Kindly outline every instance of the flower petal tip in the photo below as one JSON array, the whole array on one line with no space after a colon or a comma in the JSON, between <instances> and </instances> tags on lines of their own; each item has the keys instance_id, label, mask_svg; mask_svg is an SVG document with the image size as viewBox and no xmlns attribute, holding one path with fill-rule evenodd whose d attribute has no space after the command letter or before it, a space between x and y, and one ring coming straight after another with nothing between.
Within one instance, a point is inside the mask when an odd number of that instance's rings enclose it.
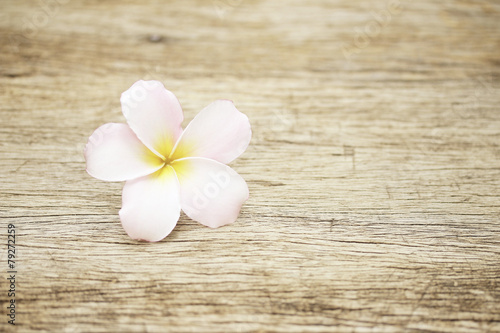
<instances>
[{"instance_id":1,"label":"flower petal tip","mask_svg":"<svg viewBox=\"0 0 500 333\"><path fill-rule=\"evenodd\" d=\"M145 235L140 230L136 230L135 228L130 226L130 223L126 219L125 214L122 213L123 209L119 210L119 214L122 226L128 236L132 239L139 242L154 243L161 241L169 235L171 231L170 230L167 234L163 233L156 233Z\"/></svg>"}]
</instances>

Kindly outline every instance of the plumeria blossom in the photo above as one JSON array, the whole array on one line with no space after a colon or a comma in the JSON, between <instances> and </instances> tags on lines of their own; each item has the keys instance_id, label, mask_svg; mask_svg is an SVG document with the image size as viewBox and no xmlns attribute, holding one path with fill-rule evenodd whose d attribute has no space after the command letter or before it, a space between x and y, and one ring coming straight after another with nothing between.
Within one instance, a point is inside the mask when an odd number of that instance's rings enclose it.
<instances>
[{"instance_id":1,"label":"plumeria blossom","mask_svg":"<svg viewBox=\"0 0 500 333\"><path fill-rule=\"evenodd\" d=\"M206 226L215 228L234 222L239 214L242 205L249 195L248 187L243 178L227 165L245 151L251 139L251 128L247 116L237 110L230 100L217 100L203 110L182 130L183 113L177 98L158 81L140 81L133 84L121 97L122 110L128 124L108 123L98 128L90 137L84 151L88 174L98 179L108 181L125 181L122 197L122 207L119 213L122 226L131 238L153 242L165 238L174 228L179 218L181 209L191 218Z\"/></svg>"}]
</instances>

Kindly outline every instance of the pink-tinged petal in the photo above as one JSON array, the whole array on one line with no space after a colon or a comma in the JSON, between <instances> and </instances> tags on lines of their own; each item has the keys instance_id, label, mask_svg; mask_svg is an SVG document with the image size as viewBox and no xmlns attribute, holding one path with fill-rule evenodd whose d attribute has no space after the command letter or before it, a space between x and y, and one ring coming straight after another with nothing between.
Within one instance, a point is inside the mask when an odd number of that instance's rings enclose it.
<instances>
[{"instance_id":1,"label":"pink-tinged petal","mask_svg":"<svg viewBox=\"0 0 500 333\"><path fill-rule=\"evenodd\" d=\"M171 165L175 170L181 189L181 206L186 215L202 224L214 228L234 222L239 214L243 202L248 199L249 193L247 185L243 178L232 169L225 165L214 160L203 158L185 158L174 161Z\"/></svg>"},{"instance_id":2,"label":"pink-tinged petal","mask_svg":"<svg viewBox=\"0 0 500 333\"><path fill-rule=\"evenodd\" d=\"M163 160L150 151L137 137L127 124L109 123L98 128L90 137L84 151L84 155L87 163L87 172L92 176L99 179L107 181L121 181L128 180L144 176L152 173L160 169L164 164Z\"/></svg>"},{"instance_id":3,"label":"pink-tinged petal","mask_svg":"<svg viewBox=\"0 0 500 333\"><path fill-rule=\"evenodd\" d=\"M251 127L247 116L237 110L232 101L226 100L217 100L202 110L188 125L181 136L173 153L169 160L173 160L186 157L203 157L213 159L222 163L229 163L243 153L248 146L251 138Z\"/></svg>"},{"instance_id":4,"label":"pink-tinged petal","mask_svg":"<svg viewBox=\"0 0 500 333\"><path fill-rule=\"evenodd\" d=\"M167 166L151 175L126 182L123 189L122 202L122 207L119 213L123 228L131 238L153 242L159 241L166 237L174 228L180 216L180 201L179 184L174 171L171 167Z\"/></svg>"},{"instance_id":5,"label":"pink-tinged petal","mask_svg":"<svg viewBox=\"0 0 500 333\"><path fill-rule=\"evenodd\" d=\"M129 125L143 143L154 152L164 157L168 157L172 149L182 132L181 124L183 120L183 113L179 102L173 93L165 89L162 83L158 81L146 81L140 80L135 83L126 91L121 96L122 111L127 120Z\"/></svg>"}]
</instances>

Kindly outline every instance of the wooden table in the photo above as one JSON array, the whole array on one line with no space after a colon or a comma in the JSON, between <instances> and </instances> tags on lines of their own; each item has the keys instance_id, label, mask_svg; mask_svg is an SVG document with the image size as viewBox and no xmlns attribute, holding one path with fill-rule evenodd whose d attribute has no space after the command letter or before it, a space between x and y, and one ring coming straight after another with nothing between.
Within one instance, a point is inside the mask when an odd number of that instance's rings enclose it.
<instances>
[{"instance_id":1,"label":"wooden table","mask_svg":"<svg viewBox=\"0 0 500 333\"><path fill-rule=\"evenodd\" d=\"M402 332L500 332L500 3L486 0L466 1L274 1L254 0L174 1L93 1L45 0L40 2L3 0L0 4L0 120L0 207L2 250L0 296L2 311L0 331L36 332ZM250 148L230 165L247 180L251 195L235 224L212 230L182 216L175 230L159 244L132 241L121 227L118 215L123 183L102 182L87 175L82 150L92 130L107 122L124 122L118 97L138 79L158 79L179 97L188 123L200 109L219 98L232 99L240 110L249 116L254 131ZM16 227L15 296L9 297L7 235L9 223ZM10 300L15 298L15 326L8 324Z\"/></svg>"}]
</instances>

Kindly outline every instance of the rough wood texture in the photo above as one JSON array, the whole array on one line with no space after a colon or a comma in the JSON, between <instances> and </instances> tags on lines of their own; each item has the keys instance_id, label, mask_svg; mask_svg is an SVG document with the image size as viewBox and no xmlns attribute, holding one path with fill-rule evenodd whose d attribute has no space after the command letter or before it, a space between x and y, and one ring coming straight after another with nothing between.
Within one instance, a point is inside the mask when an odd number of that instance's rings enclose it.
<instances>
[{"instance_id":1,"label":"rough wood texture","mask_svg":"<svg viewBox=\"0 0 500 333\"><path fill-rule=\"evenodd\" d=\"M17 229L16 326L7 325L7 247L1 247L1 331L90 332L265 332L399 331L486 332L500 331L500 59L500 5L495 1L401 1L398 9L388 1L260 1L242 0L143 2L45 0L41 2L3 0L0 4L0 153L1 244L7 244L7 224L13 223ZM247 180L251 194L236 224L211 231L183 215L174 232L162 242L151 244L132 241L124 232L118 219L123 184L101 182L87 175L81 150L91 132L104 122L124 122L119 103L119 94L140 78L161 80L181 100L187 121L214 99L229 98L250 118L254 134L250 148L231 165Z\"/></svg>"}]
</instances>

